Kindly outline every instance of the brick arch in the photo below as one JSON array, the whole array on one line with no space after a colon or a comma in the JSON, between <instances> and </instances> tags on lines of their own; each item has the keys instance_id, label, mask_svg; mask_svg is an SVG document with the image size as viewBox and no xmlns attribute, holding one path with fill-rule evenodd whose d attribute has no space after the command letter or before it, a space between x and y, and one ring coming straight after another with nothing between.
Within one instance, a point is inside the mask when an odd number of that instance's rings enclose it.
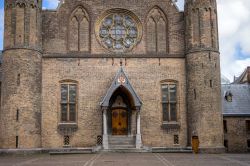
<instances>
[{"instance_id":1,"label":"brick arch","mask_svg":"<svg viewBox=\"0 0 250 166\"><path fill-rule=\"evenodd\" d=\"M81 5L79 5L73 10L69 18L68 33L68 51L79 52L89 52L90 50L90 20L89 15L85 8Z\"/></svg>"},{"instance_id":2,"label":"brick arch","mask_svg":"<svg viewBox=\"0 0 250 166\"><path fill-rule=\"evenodd\" d=\"M169 36L168 19L166 15L160 7L156 6L152 7L154 8L151 8L147 15L146 22L145 27L146 25L146 48L147 52L152 53L164 54L169 52Z\"/></svg>"}]
</instances>

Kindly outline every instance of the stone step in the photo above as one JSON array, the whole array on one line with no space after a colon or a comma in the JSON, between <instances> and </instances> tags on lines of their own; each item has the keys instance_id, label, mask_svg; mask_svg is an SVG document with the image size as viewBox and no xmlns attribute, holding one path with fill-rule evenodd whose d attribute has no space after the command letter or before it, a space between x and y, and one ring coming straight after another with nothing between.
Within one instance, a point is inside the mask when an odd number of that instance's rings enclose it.
<instances>
[{"instance_id":1,"label":"stone step","mask_svg":"<svg viewBox=\"0 0 250 166\"><path fill-rule=\"evenodd\" d=\"M115 139L116 140L117 139L128 140L135 139L135 137L133 136L109 136L109 139L112 139L110 140Z\"/></svg>"},{"instance_id":2,"label":"stone step","mask_svg":"<svg viewBox=\"0 0 250 166\"><path fill-rule=\"evenodd\" d=\"M134 145L135 143L135 137L121 136L110 136L108 142L109 140L109 144L112 145Z\"/></svg>"},{"instance_id":3,"label":"stone step","mask_svg":"<svg viewBox=\"0 0 250 166\"><path fill-rule=\"evenodd\" d=\"M126 149L135 148L135 145L109 145L109 148L112 149Z\"/></svg>"},{"instance_id":4,"label":"stone step","mask_svg":"<svg viewBox=\"0 0 250 166\"><path fill-rule=\"evenodd\" d=\"M135 142L135 140L109 140L109 143L112 144L134 144Z\"/></svg>"},{"instance_id":5,"label":"stone step","mask_svg":"<svg viewBox=\"0 0 250 166\"><path fill-rule=\"evenodd\" d=\"M192 148L187 147L183 148L173 148L159 147L152 147L152 153L193 153Z\"/></svg>"},{"instance_id":6,"label":"stone step","mask_svg":"<svg viewBox=\"0 0 250 166\"><path fill-rule=\"evenodd\" d=\"M70 154L89 154L94 153L96 152L92 149L94 148L63 148L59 149L56 149L49 151L49 154L51 155L55 155Z\"/></svg>"},{"instance_id":7,"label":"stone step","mask_svg":"<svg viewBox=\"0 0 250 166\"><path fill-rule=\"evenodd\" d=\"M129 148L118 148L114 149L103 150L104 152L119 153L146 153L150 152L150 151L143 149Z\"/></svg>"}]
</instances>

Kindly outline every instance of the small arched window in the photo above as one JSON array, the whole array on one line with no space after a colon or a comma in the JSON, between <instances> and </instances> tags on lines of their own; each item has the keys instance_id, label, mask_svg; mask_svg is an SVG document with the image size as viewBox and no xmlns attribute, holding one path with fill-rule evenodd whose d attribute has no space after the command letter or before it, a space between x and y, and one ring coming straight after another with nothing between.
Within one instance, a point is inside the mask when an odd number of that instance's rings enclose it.
<instances>
[{"instance_id":1,"label":"small arched window","mask_svg":"<svg viewBox=\"0 0 250 166\"><path fill-rule=\"evenodd\" d=\"M60 104L61 116L61 122L76 122L76 118L77 102L77 83L73 82L62 82L61 85L61 100Z\"/></svg>"},{"instance_id":2,"label":"small arched window","mask_svg":"<svg viewBox=\"0 0 250 166\"><path fill-rule=\"evenodd\" d=\"M176 82L172 82L173 81L169 82L165 82L161 83L162 104L163 118L163 122L177 121L177 86Z\"/></svg>"}]
</instances>

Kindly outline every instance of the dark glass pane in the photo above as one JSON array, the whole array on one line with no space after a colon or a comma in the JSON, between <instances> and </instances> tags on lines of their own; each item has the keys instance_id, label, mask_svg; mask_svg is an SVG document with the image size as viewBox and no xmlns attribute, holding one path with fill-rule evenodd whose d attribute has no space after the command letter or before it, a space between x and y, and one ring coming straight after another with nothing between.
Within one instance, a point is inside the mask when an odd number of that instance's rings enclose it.
<instances>
[{"instance_id":1,"label":"dark glass pane","mask_svg":"<svg viewBox=\"0 0 250 166\"><path fill-rule=\"evenodd\" d=\"M112 39L108 37L109 38L105 38L103 41L108 48L114 47L113 46L113 40Z\"/></svg>"},{"instance_id":2,"label":"dark glass pane","mask_svg":"<svg viewBox=\"0 0 250 166\"><path fill-rule=\"evenodd\" d=\"M122 16L120 15L115 15L114 18L115 24L121 24L123 20Z\"/></svg>"},{"instance_id":3,"label":"dark glass pane","mask_svg":"<svg viewBox=\"0 0 250 166\"><path fill-rule=\"evenodd\" d=\"M176 107L176 104L172 103L171 105L170 103L170 111L171 117L171 121L177 121Z\"/></svg>"},{"instance_id":4,"label":"dark glass pane","mask_svg":"<svg viewBox=\"0 0 250 166\"><path fill-rule=\"evenodd\" d=\"M76 108L75 104L71 104L70 107L70 121L75 121L76 119Z\"/></svg>"},{"instance_id":5,"label":"dark glass pane","mask_svg":"<svg viewBox=\"0 0 250 166\"><path fill-rule=\"evenodd\" d=\"M169 121L169 117L168 108L168 104L164 103L162 104L163 114L163 121Z\"/></svg>"},{"instance_id":6,"label":"dark glass pane","mask_svg":"<svg viewBox=\"0 0 250 166\"><path fill-rule=\"evenodd\" d=\"M135 37L133 38L137 37L137 29L135 28L130 28L128 32L128 33L130 37Z\"/></svg>"},{"instance_id":7,"label":"dark glass pane","mask_svg":"<svg viewBox=\"0 0 250 166\"><path fill-rule=\"evenodd\" d=\"M76 85L70 85L69 88L69 102L74 103L76 102Z\"/></svg>"},{"instance_id":8,"label":"dark glass pane","mask_svg":"<svg viewBox=\"0 0 250 166\"><path fill-rule=\"evenodd\" d=\"M103 37L107 37L109 34L109 30L107 28L103 27L100 29L100 36Z\"/></svg>"},{"instance_id":9,"label":"dark glass pane","mask_svg":"<svg viewBox=\"0 0 250 166\"><path fill-rule=\"evenodd\" d=\"M110 17L108 17L104 20L103 24L105 25L103 26L108 26L108 27L112 25L113 21L113 19L111 15Z\"/></svg>"},{"instance_id":10,"label":"dark glass pane","mask_svg":"<svg viewBox=\"0 0 250 166\"><path fill-rule=\"evenodd\" d=\"M62 84L61 87L61 102L63 103L67 103L68 93L68 85L64 84Z\"/></svg>"},{"instance_id":11,"label":"dark glass pane","mask_svg":"<svg viewBox=\"0 0 250 166\"><path fill-rule=\"evenodd\" d=\"M162 100L163 102L167 102L168 100L168 85L162 85Z\"/></svg>"},{"instance_id":12,"label":"dark glass pane","mask_svg":"<svg viewBox=\"0 0 250 166\"><path fill-rule=\"evenodd\" d=\"M116 47L114 48L118 50L123 48L123 45L121 41L116 41L114 47Z\"/></svg>"},{"instance_id":13,"label":"dark glass pane","mask_svg":"<svg viewBox=\"0 0 250 166\"><path fill-rule=\"evenodd\" d=\"M135 26L135 24L133 20L131 20L133 19L128 16L125 16L125 24L127 27L131 27Z\"/></svg>"},{"instance_id":14,"label":"dark glass pane","mask_svg":"<svg viewBox=\"0 0 250 166\"><path fill-rule=\"evenodd\" d=\"M176 101L176 85L169 85L170 97L170 101Z\"/></svg>"},{"instance_id":15,"label":"dark glass pane","mask_svg":"<svg viewBox=\"0 0 250 166\"><path fill-rule=\"evenodd\" d=\"M61 121L67 121L67 104L61 104Z\"/></svg>"}]
</instances>

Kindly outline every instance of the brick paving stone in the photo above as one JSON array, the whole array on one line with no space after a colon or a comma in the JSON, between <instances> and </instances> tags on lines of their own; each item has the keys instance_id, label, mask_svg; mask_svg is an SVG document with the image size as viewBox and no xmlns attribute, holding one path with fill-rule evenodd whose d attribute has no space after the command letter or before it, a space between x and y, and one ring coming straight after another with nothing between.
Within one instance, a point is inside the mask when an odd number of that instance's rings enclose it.
<instances>
[{"instance_id":1,"label":"brick paving stone","mask_svg":"<svg viewBox=\"0 0 250 166\"><path fill-rule=\"evenodd\" d=\"M192 154L188 154L152 153L99 153L100 154L64 155L59 155L51 156L47 154L38 155L20 156L0 156L0 166L61 166L65 166L69 165L74 166L211 166L250 166L250 154L197 154L199 155Z\"/></svg>"}]
</instances>

